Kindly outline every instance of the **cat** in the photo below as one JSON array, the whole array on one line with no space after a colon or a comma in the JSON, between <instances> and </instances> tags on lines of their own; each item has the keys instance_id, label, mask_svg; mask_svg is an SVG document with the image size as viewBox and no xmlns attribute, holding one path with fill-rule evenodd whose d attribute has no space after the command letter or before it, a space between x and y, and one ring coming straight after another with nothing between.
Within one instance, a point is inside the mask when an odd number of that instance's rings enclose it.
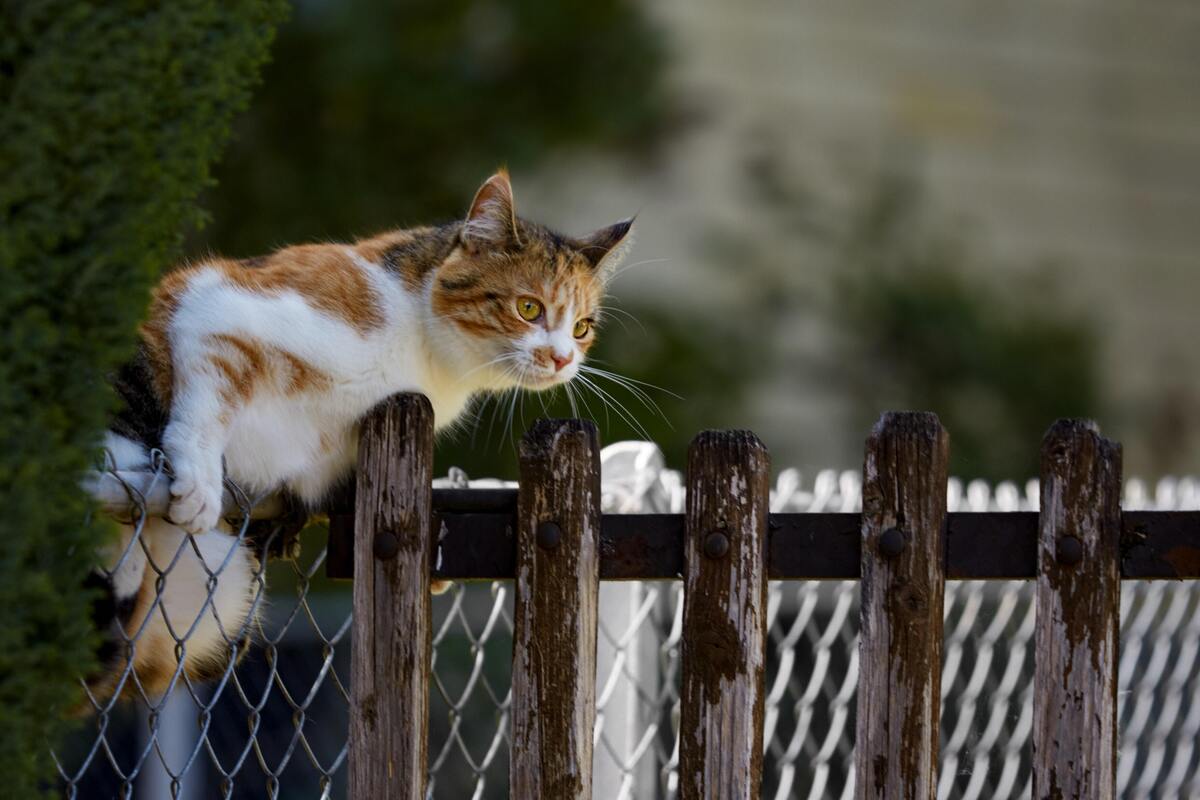
<instances>
[{"instance_id":1,"label":"cat","mask_svg":"<svg viewBox=\"0 0 1200 800\"><path fill-rule=\"evenodd\" d=\"M308 509L317 509L333 487L346 480L356 458L357 421L377 403L396 392L422 392L430 401L438 430L456 421L476 394L518 388L541 391L574 379L595 339L606 282L630 243L631 218L575 240L517 216L510 178L503 169L480 186L464 220L439 226L396 230L348 244L301 244L248 260L207 258L169 272L154 290L136 356L112 381L123 404L104 440L112 468L147 471L156 448L165 454L171 473L169 509L164 518L146 520L139 538L130 524L105 556L107 596L97 609L110 634L101 674L87 682L94 699L129 692L135 684L147 695L161 694L183 673L198 681L221 673L246 636L261 605L261 573L254 550L221 519L224 478L252 495L283 490Z\"/></svg>"}]
</instances>

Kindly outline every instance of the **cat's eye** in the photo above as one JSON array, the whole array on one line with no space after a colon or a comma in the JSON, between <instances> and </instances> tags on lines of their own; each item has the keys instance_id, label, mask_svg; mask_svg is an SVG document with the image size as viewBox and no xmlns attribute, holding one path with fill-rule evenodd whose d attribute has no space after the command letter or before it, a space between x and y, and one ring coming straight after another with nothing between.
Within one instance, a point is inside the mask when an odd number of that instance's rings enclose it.
<instances>
[{"instance_id":1,"label":"cat's eye","mask_svg":"<svg viewBox=\"0 0 1200 800\"><path fill-rule=\"evenodd\" d=\"M522 297L517 299L517 312L522 319L532 322L538 319L543 314L543 306L541 302L534 298L530 297Z\"/></svg>"},{"instance_id":2,"label":"cat's eye","mask_svg":"<svg viewBox=\"0 0 1200 800\"><path fill-rule=\"evenodd\" d=\"M580 339L586 336L591 329L592 321L586 317L577 321L574 326L573 333L575 338Z\"/></svg>"}]
</instances>

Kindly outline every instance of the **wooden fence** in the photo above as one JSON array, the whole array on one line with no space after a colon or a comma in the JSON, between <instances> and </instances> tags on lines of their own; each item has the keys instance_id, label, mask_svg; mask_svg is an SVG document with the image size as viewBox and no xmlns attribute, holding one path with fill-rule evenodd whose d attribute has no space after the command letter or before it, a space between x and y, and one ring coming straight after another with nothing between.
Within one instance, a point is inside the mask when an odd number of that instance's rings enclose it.
<instances>
[{"instance_id":1,"label":"wooden fence","mask_svg":"<svg viewBox=\"0 0 1200 800\"><path fill-rule=\"evenodd\" d=\"M601 515L598 435L594 424L578 420L542 420L529 429L520 446L519 490L432 490L432 412L424 397L400 394L378 407L364 423L354 500L331 513L328 571L333 578L354 578L349 797L424 799L426 788L426 738L431 651L430 581L515 579L510 789L513 798L589 798L591 791L599 580L682 579L685 585L679 749L680 798L758 798L761 789L768 579L861 579L861 633L856 742L856 796L874 798L935 798L936 789L944 583L956 579L1036 579L1037 603L1033 745L1035 798L1111 798L1116 792L1118 627L1121 578L1200 578L1200 512L1121 512L1121 451L1089 422L1065 420L1052 425L1041 446L1041 512L946 513L948 436L933 413L885 413L866 442L862 514L771 514L768 507L769 453L752 432L708 431L696 437L688 453L685 514Z\"/></svg>"}]
</instances>

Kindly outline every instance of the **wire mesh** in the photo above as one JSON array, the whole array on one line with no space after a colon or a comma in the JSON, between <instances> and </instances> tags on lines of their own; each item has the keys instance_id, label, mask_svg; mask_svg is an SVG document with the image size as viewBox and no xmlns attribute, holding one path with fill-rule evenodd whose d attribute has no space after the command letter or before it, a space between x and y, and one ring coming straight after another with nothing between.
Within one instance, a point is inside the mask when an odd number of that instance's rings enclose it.
<instances>
[{"instance_id":1,"label":"wire mesh","mask_svg":"<svg viewBox=\"0 0 1200 800\"><path fill-rule=\"evenodd\" d=\"M213 680L193 681L176 665L198 620L173 626L171 688L162 697L143 690L128 660L142 643L139 631L120 644L126 659L115 677L126 699L91 698L76 735L54 753L66 797L292 798L345 796L350 621L350 585L324 579L324 544L320 531L306 532L297 548L283 541L279 526L249 521L256 501L231 488L245 520L227 527L229 542L251 546L264 556L251 577L256 617L247 630L222 629L232 660ZM858 590L856 582L772 582L770 590L763 796L771 798L851 798L858 654ZM964 581L947 584L939 799L1030 797L1030 763L1033 583ZM682 592L678 581L601 584L594 795L605 798L673 798L676 778ZM1200 582L1129 582L1123 584L1119 694L1121 734L1118 780L1122 798L1200 797L1200 705L1190 702L1200 689ZM512 618L511 583L457 585L434 601L434 654L429 727L430 798L507 797ZM603 509L608 513L679 512L683 506L683 481L650 443L619 443L603 450ZM783 470L775 480L772 511L858 511L860 479L856 472L822 471L806 482L796 470ZM109 562L113 571L143 557L160 593L183 558L199 552L189 536L166 558L157 558L145 506L146 486L125 484L131 501L128 542ZM950 482L950 510L1036 510L1038 486ZM1132 480L1125 486L1125 509L1200 509L1200 486L1191 479L1168 479L1151 486ZM210 598L226 562L209 556L205 590ZM169 479L160 455L153 460L153 483ZM439 485L466 486L466 475L454 469ZM503 485L497 481L472 481L471 486ZM210 601L199 614L214 614Z\"/></svg>"}]
</instances>

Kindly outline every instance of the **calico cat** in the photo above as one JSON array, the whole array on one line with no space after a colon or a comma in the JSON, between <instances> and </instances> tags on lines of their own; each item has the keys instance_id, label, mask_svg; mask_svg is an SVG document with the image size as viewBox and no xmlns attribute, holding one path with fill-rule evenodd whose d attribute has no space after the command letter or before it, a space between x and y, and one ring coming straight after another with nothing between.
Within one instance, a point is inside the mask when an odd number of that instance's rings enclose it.
<instances>
[{"instance_id":1,"label":"calico cat","mask_svg":"<svg viewBox=\"0 0 1200 800\"><path fill-rule=\"evenodd\" d=\"M252 494L282 490L315 509L335 484L345 480L356 458L356 422L381 399L405 390L427 395L439 429L453 423L475 394L518 387L540 391L572 380L593 343L606 279L628 243L632 220L623 221L580 239L568 238L517 216L509 177L503 170L481 185L463 222L389 232L349 244L300 245L244 261L208 258L166 274L154 292L137 356L113 381L124 404L105 439L112 466L124 470L149 469L152 449L162 449L172 472L167 518L147 520L137 543L129 525L106 559L109 602L102 604L112 635L104 674L89 682L95 697L130 691L133 677L147 695L161 693L183 669L191 679L219 674L251 626L260 573L254 553L221 519L223 478ZM126 638L136 640L127 657Z\"/></svg>"}]
</instances>

